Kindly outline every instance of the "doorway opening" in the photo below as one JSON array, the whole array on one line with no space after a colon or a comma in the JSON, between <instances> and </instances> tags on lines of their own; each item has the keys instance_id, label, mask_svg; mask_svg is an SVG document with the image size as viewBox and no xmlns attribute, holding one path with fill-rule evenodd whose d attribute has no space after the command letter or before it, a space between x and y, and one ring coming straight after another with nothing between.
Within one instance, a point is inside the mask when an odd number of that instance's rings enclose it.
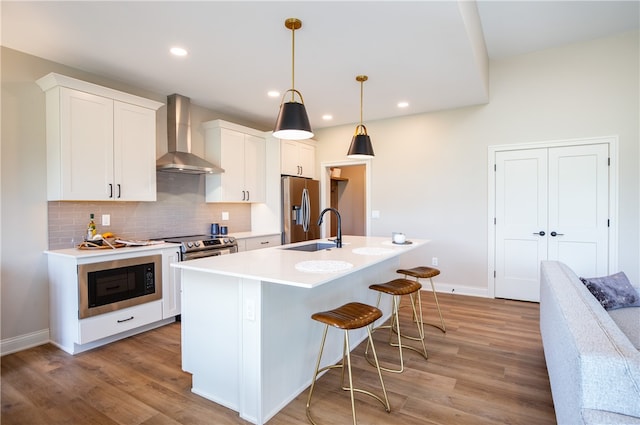
<instances>
[{"instance_id":1,"label":"doorway opening","mask_svg":"<svg viewBox=\"0 0 640 425\"><path fill-rule=\"evenodd\" d=\"M370 160L361 160L359 161L344 161L321 163L321 170L320 188L321 196L321 208L334 207L340 212L342 224L342 235L368 236L370 232ZM321 230L322 235L326 237L333 236L337 233L337 223L332 214L329 226ZM335 169L339 169L339 178Z\"/></svg>"}]
</instances>

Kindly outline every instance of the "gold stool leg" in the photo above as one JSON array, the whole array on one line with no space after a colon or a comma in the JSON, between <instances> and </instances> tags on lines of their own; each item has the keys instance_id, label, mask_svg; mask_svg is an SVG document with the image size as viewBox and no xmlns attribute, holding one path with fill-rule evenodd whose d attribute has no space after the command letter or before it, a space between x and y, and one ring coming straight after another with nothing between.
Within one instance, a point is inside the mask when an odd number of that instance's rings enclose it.
<instances>
[{"instance_id":1,"label":"gold stool leg","mask_svg":"<svg viewBox=\"0 0 640 425\"><path fill-rule=\"evenodd\" d=\"M432 278L429 278L432 289L432 291L440 319L441 325L439 326L434 324L426 323L422 323L424 324L435 327L439 329L444 333L446 333L446 329L445 324L442 313L440 308L434 283L433 282ZM415 281L419 282L419 278L417 276ZM405 279L407 279L409 275L404 275Z\"/></svg>"},{"instance_id":2,"label":"gold stool leg","mask_svg":"<svg viewBox=\"0 0 640 425\"><path fill-rule=\"evenodd\" d=\"M378 400L384 407L387 413L391 411L377 356L373 342L371 331L369 326L367 326L368 342L371 346L383 393L384 399L373 393L362 389L354 388L353 384L350 351L350 346L348 334L348 330L344 330L343 357L342 364L330 365L320 368L320 365L329 325L325 325L319 353L312 382L307 401L306 408L306 414L309 421L312 425L317 425L311 416L310 407L311 400L318 374L326 370L334 368L342 368L341 379L341 387L343 390L350 391L352 411L353 424L357 425L354 392L366 394ZM348 387L344 387L344 366L346 360L349 383Z\"/></svg>"},{"instance_id":3,"label":"gold stool leg","mask_svg":"<svg viewBox=\"0 0 640 425\"><path fill-rule=\"evenodd\" d=\"M430 281L434 298L436 305L440 318L441 323L441 327L436 326L434 326L439 328L443 333L446 333L446 329L445 324L441 310L439 304L436 291L435 288L432 278L429 278Z\"/></svg>"},{"instance_id":4,"label":"gold stool leg","mask_svg":"<svg viewBox=\"0 0 640 425\"><path fill-rule=\"evenodd\" d=\"M317 360L314 375L312 381L311 386L308 397L306 407L306 414L311 424L316 425L314 421L311 416L310 407L311 400L312 396L315 386L317 377L319 373L319 367L321 360L328 330L328 325L325 325L325 327Z\"/></svg>"}]
</instances>

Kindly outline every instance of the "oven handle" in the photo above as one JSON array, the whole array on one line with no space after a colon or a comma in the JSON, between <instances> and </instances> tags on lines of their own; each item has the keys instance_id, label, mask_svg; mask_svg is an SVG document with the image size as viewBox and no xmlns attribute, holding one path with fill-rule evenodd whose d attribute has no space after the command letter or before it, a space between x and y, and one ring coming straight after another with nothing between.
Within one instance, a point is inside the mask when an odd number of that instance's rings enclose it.
<instances>
[{"instance_id":1,"label":"oven handle","mask_svg":"<svg viewBox=\"0 0 640 425\"><path fill-rule=\"evenodd\" d=\"M229 248L210 250L206 250L197 252L187 253L183 255L183 261L201 258L223 255L231 254L237 252L237 247L227 247Z\"/></svg>"}]
</instances>

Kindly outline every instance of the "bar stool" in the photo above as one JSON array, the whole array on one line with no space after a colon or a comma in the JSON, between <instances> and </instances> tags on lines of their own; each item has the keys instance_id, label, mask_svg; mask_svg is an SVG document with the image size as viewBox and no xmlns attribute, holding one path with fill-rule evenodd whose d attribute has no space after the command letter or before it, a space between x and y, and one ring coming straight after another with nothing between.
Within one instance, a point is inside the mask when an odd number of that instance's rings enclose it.
<instances>
[{"instance_id":1,"label":"bar stool","mask_svg":"<svg viewBox=\"0 0 640 425\"><path fill-rule=\"evenodd\" d=\"M406 279L395 279L386 283L369 285L369 288L378 292L377 308L379 307L382 294L387 294L392 296L392 313L391 324L378 326L373 330L389 328L389 345L399 348L400 365L400 369L394 369L379 367L383 370L395 373L400 373L404 371L403 348L410 349L417 352L427 359L428 355L424 341L425 337L422 318L422 311L420 297L420 290L422 286L419 282ZM418 338L401 333L399 317L400 299L404 295L409 295L413 312L413 316L418 332ZM420 341L422 346L422 350L402 343L402 338ZM397 335L397 343L392 343L392 335L395 331ZM368 354L368 344L365 350L365 358L371 363ZM418 309L416 309L416 297L417 299Z\"/></svg>"},{"instance_id":2,"label":"bar stool","mask_svg":"<svg viewBox=\"0 0 640 425\"><path fill-rule=\"evenodd\" d=\"M317 425L311 417L310 406L311 400L318 374L328 369L337 368L342 368L341 386L343 390L350 391L353 422L356 425L356 414L354 398L354 392L366 394L378 400L385 408L386 412L390 412L390 406L376 354L369 325L382 316L382 312L378 308L357 302L351 302L335 309L312 314L311 318L325 324L321 345L309 394L306 406L306 413L309 420L312 424ZM357 329L366 327L382 389L384 400L371 392L353 387L350 350L348 331ZM331 365L319 369L329 325L344 330L343 357L341 364ZM349 387L344 387L344 372L345 358L346 358L349 382Z\"/></svg>"},{"instance_id":3,"label":"bar stool","mask_svg":"<svg viewBox=\"0 0 640 425\"><path fill-rule=\"evenodd\" d=\"M400 269L395 272L406 275L404 277L410 276L414 277L418 282L420 278L425 279L429 279L434 297L436 305L440 318L441 326L436 325L427 323L427 325L433 326L439 329L446 334L446 329L444 320L440 308L434 284L432 278L440 274L439 270L435 268L424 266L419 266L414 268L406 269Z\"/></svg>"}]
</instances>

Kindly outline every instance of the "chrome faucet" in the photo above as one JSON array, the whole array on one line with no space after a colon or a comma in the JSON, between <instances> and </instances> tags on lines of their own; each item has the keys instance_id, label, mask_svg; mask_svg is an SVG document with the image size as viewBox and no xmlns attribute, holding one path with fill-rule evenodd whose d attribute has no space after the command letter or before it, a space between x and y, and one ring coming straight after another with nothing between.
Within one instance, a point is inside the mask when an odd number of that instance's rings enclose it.
<instances>
[{"instance_id":1,"label":"chrome faucet","mask_svg":"<svg viewBox=\"0 0 640 425\"><path fill-rule=\"evenodd\" d=\"M326 208L320 213L317 224L318 226L322 225L323 221L323 217L326 212L331 211L335 213L337 217L337 226L336 247L338 248L342 248L342 239L341 222L341 218L340 214L337 209L333 208Z\"/></svg>"}]
</instances>

